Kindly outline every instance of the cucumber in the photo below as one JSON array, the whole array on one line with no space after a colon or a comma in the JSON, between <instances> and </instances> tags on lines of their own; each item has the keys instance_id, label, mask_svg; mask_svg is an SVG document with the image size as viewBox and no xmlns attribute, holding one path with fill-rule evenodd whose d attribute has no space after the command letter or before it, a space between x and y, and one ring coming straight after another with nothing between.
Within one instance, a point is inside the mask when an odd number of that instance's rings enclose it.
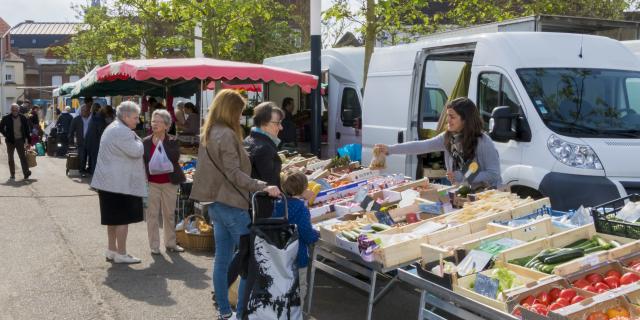
<instances>
[{"instance_id":1,"label":"cucumber","mask_svg":"<svg viewBox=\"0 0 640 320\"><path fill-rule=\"evenodd\" d=\"M586 241L582 243L582 244L575 247L574 248L586 249L592 247L596 246L598 245L597 241L591 240L586 240Z\"/></svg>"},{"instance_id":2,"label":"cucumber","mask_svg":"<svg viewBox=\"0 0 640 320\"><path fill-rule=\"evenodd\" d=\"M544 262L544 259L550 256L552 256L564 250L565 249L557 249L553 248L551 249L546 249L541 252L537 257L538 260L542 262Z\"/></svg>"},{"instance_id":3,"label":"cucumber","mask_svg":"<svg viewBox=\"0 0 640 320\"><path fill-rule=\"evenodd\" d=\"M521 266L525 266L527 263L533 259L533 256L526 256L528 257L517 258L509 261L509 263Z\"/></svg>"},{"instance_id":4,"label":"cucumber","mask_svg":"<svg viewBox=\"0 0 640 320\"><path fill-rule=\"evenodd\" d=\"M375 223L371 225L371 228L376 231L384 231L390 229L391 229L391 227L387 225L379 223Z\"/></svg>"},{"instance_id":5,"label":"cucumber","mask_svg":"<svg viewBox=\"0 0 640 320\"><path fill-rule=\"evenodd\" d=\"M619 242L615 240L612 240L608 242L613 246L613 248L621 247L619 246L621 246L621 242L620 244Z\"/></svg>"},{"instance_id":6,"label":"cucumber","mask_svg":"<svg viewBox=\"0 0 640 320\"><path fill-rule=\"evenodd\" d=\"M565 262L584 256L584 250L580 249L570 249L545 258L543 262L546 264L556 264Z\"/></svg>"},{"instance_id":7,"label":"cucumber","mask_svg":"<svg viewBox=\"0 0 640 320\"><path fill-rule=\"evenodd\" d=\"M613 247L608 241L596 235L594 235L592 239L595 241L597 241L598 244L606 250L607 250Z\"/></svg>"},{"instance_id":8,"label":"cucumber","mask_svg":"<svg viewBox=\"0 0 640 320\"><path fill-rule=\"evenodd\" d=\"M554 270L556 266L556 264L546 264L548 265L544 265L540 270L542 272L549 274L553 273Z\"/></svg>"}]
</instances>

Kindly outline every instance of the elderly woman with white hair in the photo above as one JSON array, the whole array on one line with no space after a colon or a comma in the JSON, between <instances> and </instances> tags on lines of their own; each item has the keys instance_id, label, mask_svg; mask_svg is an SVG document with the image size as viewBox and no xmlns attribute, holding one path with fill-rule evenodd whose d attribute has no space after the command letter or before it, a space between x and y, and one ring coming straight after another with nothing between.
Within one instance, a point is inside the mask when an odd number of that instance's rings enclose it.
<instances>
[{"instance_id":1,"label":"elderly woman with white hair","mask_svg":"<svg viewBox=\"0 0 640 320\"><path fill-rule=\"evenodd\" d=\"M143 221L143 198L146 194L146 185L145 168L143 160L144 150L142 141L133 131L139 121L140 107L134 102L127 101L121 103L116 110L116 119L105 130L100 141L100 146L95 171L90 185L98 191L101 215L101 224L107 226L108 244L108 249L105 254L107 261L118 263L140 263L141 260L127 253L126 244L129 224Z\"/></svg>"},{"instance_id":2,"label":"elderly woman with white hair","mask_svg":"<svg viewBox=\"0 0 640 320\"><path fill-rule=\"evenodd\" d=\"M148 204L146 218L150 249L152 254L160 254L159 220L162 216L165 249L169 252L181 252L185 250L176 243L175 224L175 211L178 185L186 180L185 176L178 163L180 155L179 144L175 137L167 133L172 124L172 118L168 111L161 109L153 111L151 119L152 134L143 139L144 151L144 159L149 187ZM157 170L164 166L164 170ZM156 154L156 159L151 163Z\"/></svg>"}]
</instances>

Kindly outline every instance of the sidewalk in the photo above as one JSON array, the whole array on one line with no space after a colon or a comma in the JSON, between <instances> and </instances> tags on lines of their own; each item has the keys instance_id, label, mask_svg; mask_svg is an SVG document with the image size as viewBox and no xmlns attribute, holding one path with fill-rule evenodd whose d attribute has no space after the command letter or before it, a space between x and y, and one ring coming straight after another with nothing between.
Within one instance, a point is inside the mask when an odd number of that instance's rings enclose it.
<instances>
[{"instance_id":1,"label":"sidewalk","mask_svg":"<svg viewBox=\"0 0 640 320\"><path fill-rule=\"evenodd\" d=\"M4 279L0 283L0 319L214 319L215 312L211 299L211 278L213 255L206 253L165 254L153 257L149 251L145 223L132 224L129 231L128 251L144 261L140 264L127 266L107 263L102 255L106 246L106 229L100 225L97 194L88 188L88 179L65 176L65 158L37 157L38 164L29 180L24 181L18 168L15 181L7 181L9 176L4 141L0 146L0 217L3 222L0 226L0 239L5 246L0 253L0 273ZM366 313L366 294L318 272L312 314L315 319L363 319ZM374 307L374 319L412 319L417 317L418 294L401 286L396 286Z\"/></svg>"}]
</instances>

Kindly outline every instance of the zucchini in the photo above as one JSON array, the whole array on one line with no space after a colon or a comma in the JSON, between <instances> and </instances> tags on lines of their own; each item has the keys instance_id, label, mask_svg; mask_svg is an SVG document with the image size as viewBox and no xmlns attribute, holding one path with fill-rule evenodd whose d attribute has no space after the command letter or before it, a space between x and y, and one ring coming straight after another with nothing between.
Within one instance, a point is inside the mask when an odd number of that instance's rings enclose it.
<instances>
[{"instance_id":1,"label":"zucchini","mask_svg":"<svg viewBox=\"0 0 640 320\"><path fill-rule=\"evenodd\" d=\"M542 252L538 254L537 259L538 260L542 262L545 258L553 255L557 253L563 249L558 249L552 248L550 249L546 249L542 251Z\"/></svg>"},{"instance_id":2,"label":"zucchini","mask_svg":"<svg viewBox=\"0 0 640 320\"><path fill-rule=\"evenodd\" d=\"M546 264L556 264L565 262L584 256L584 250L580 249L571 249L567 250L545 258L543 262Z\"/></svg>"},{"instance_id":3,"label":"zucchini","mask_svg":"<svg viewBox=\"0 0 640 320\"><path fill-rule=\"evenodd\" d=\"M620 247L622 244L615 240L612 240L608 242L614 247L612 248L615 248Z\"/></svg>"},{"instance_id":4,"label":"zucchini","mask_svg":"<svg viewBox=\"0 0 640 320\"><path fill-rule=\"evenodd\" d=\"M341 234L345 239L351 242L356 242L358 237L353 235L356 234L350 231L342 231Z\"/></svg>"},{"instance_id":5,"label":"zucchini","mask_svg":"<svg viewBox=\"0 0 640 320\"><path fill-rule=\"evenodd\" d=\"M597 246L595 247L589 248L584 251L585 254L588 254L593 253L599 251L606 250L608 250L601 246Z\"/></svg>"},{"instance_id":6,"label":"zucchini","mask_svg":"<svg viewBox=\"0 0 640 320\"><path fill-rule=\"evenodd\" d=\"M581 239L579 240L574 242L566 246L565 248L574 248L582 245L586 242L591 241L587 239Z\"/></svg>"},{"instance_id":7,"label":"zucchini","mask_svg":"<svg viewBox=\"0 0 640 320\"><path fill-rule=\"evenodd\" d=\"M509 263L517 265L522 266L524 267L527 263L533 259L533 256L528 256L526 257L518 258L508 261Z\"/></svg>"},{"instance_id":8,"label":"zucchini","mask_svg":"<svg viewBox=\"0 0 640 320\"><path fill-rule=\"evenodd\" d=\"M598 246L598 242L593 240L586 240L584 243L578 246L574 247L575 248L586 249L591 247Z\"/></svg>"},{"instance_id":9,"label":"zucchini","mask_svg":"<svg viewBox=\"0 0 640 320\"><path fill-rule=\"evenodd\" d=\"M594 234L593 239L595 242L596 240L598 244L606 250L607 250L613 247L608 241Z\"/></svg>"},{"instance_id":10,"label":"zucchini","mask_svg":"<svg viewBox=\"0 0 640 320\"><path fill-rule=\"evenodd\" d=\"M379 223L375 223L371 225L371 228L376 231L384 231L390 229L391 229L391 227L387 225Z\"/></svg>"}]
</instances>

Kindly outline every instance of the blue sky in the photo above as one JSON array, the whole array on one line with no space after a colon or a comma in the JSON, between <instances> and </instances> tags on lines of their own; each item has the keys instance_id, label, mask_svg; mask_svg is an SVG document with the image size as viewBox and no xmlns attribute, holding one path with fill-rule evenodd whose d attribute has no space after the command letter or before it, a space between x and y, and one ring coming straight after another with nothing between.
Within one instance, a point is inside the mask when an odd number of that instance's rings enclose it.
<instances>
[{"instance_id":1,"label":"blue sky","mask_svg":"<svg viewBox=\"0 0 640 320\"><path fill-rule=\"evenodd\" d=\"M86 3L86 0L0 0L0 17L4 19L9 25L13 26L25 20L32 20L42 22L76 22L75 12L71 8L71 4ZM330 0L322 0L323 9L329 6L331 2Z\"/></svg>"}]
</instances>

